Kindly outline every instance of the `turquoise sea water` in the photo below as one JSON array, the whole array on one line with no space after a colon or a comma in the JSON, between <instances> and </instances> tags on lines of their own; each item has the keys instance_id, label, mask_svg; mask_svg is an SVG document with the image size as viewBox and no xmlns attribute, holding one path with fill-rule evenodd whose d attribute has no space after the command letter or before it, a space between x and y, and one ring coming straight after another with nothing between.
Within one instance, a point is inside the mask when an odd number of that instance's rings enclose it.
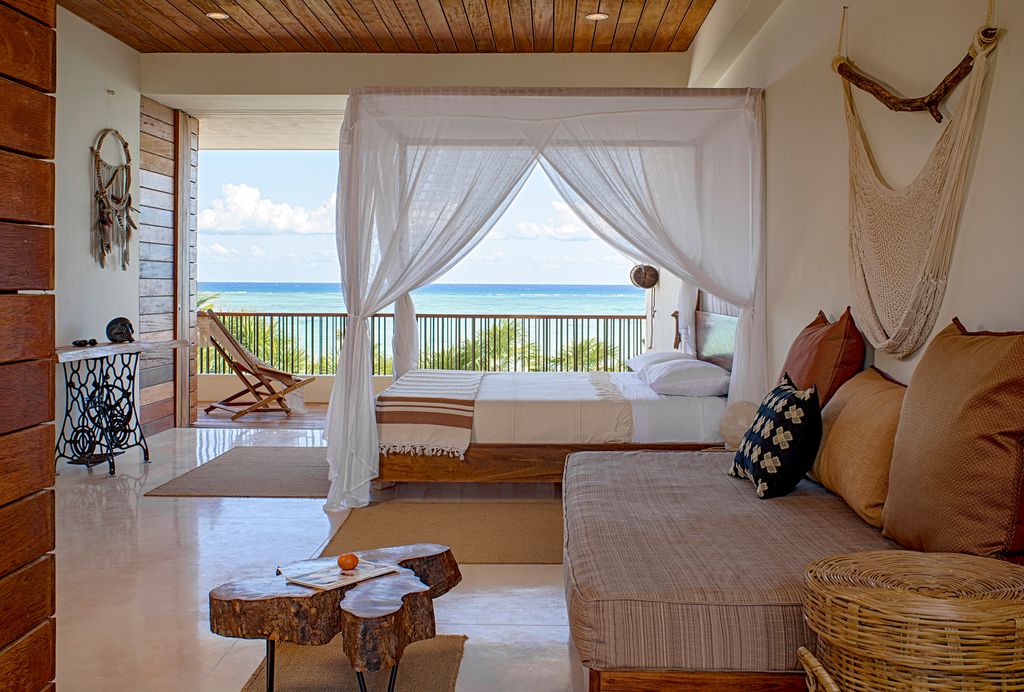
<instances>
[{"instance_id":1,"label":"turquoise sea water","mask_svg":"<svg viewBox=\"0 0 1024 692\"><path fill-rule=\"evenodd\" d=\"M630 285L432 284L412 293L419 314L453 314L596 315L642 315L644 311L644 291ZM200 294L217 294L213 299L214 307L223 312L239 311L296 313L311 312L346 312L338 283L266 283L200 282L198 288Z\"/></svg>"}]
</instances>

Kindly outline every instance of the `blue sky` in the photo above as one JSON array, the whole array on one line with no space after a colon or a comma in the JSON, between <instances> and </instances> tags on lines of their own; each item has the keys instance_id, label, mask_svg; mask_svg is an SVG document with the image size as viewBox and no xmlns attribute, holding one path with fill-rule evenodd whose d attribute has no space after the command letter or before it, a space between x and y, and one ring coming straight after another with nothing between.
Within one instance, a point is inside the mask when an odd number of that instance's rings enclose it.
<instances>
[{"instance_id":1,"label":"blue sky","mask_svg":"<svg viewBox=\"0 0 1024 692\"><path fill-rule=\"evenodd\" d=\"M201 151L199 170L199 281L338 282L339 276L334 230L334 191L337 173L337 153L326 151ZM458 265L440 280L449 283L511 283L626 284L632 263L600 240L568 209L543 172L538 167L489 235Z\"/></svg>"}]
</instances>

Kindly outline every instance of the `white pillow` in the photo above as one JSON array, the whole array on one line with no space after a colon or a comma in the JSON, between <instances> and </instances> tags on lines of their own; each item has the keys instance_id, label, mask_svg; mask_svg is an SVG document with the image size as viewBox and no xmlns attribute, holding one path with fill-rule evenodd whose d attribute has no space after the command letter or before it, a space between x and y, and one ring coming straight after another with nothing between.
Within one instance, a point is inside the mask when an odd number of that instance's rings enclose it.
<instances>
[{"instance_id":1,"label":"white pillow","mask_svg":"<svg viewBox=\"0 0 1024 692\"><path fill-rule=\"evenodd\" d=\"M640 376L652 390L659 394L697 397L708 396L722 396L728 394L730 373L717 365L694 359L680 360L676 359L648 366Z\"/></svg>"},{"instance_id":2,"label":"white pillow","mask_svg":"<svg viewBox=\"0 0 1024 692\"><path fill-rule=\"evenodd\" d=\"M626 363L633 371L639 374L645 369L653 365L661 363L679 360L690 360L694 357L678 350L670 350L668 351L648 351L628 359Z\"/></svg>"}]
</instances>

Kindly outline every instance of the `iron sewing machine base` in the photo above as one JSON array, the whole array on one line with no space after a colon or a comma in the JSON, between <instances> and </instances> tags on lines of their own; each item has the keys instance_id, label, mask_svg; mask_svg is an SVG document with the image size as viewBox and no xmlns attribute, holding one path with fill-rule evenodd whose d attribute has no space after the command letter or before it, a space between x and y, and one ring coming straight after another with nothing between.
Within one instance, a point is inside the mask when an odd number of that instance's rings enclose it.
<instances>
[{"instance_id":1,"label":"iron sewing machine base","mask_svg":"<svg viewBox=\"0 0 1024 692\"><path fill-rule=\"evenodd\" d=\"M113 477L116 473L115 458L134 446L142 449L144 463L150 463L149 448L141 427L135 401L135 384L139 353L131 353L119 353L63 363L66 388L65 414L55 452L56 459L65 459L69 464L82 465L88 468L104 463L108 463L108 474Z\"/></svg>"}]
</instances>

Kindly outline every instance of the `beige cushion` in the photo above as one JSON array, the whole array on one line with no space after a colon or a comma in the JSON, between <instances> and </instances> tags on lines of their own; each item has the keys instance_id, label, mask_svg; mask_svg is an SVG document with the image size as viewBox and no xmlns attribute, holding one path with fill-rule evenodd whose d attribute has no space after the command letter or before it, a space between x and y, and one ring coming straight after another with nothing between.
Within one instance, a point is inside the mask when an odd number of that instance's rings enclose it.
<instances>
[{"instance_id":1,"label":"beige cushion","mask_svg":"<svg viewBox=\"0 0 1024 692\"><path fill-rule=\"evenodd\" d=\"M563 563L572 640L585 666L597 669L650 669L760 671L798 671L797 648L815 641L802 616L804 567L813 560L839 553L892 548L878 530L866 525L840 498L806 480L791 494L771 500L759 500L746 485L724 475L734 454L718 452L583 452L568 457L563 488L566 545Z\"/></svg>"},{"instance_id":2,"label":"beige cushion","mask_svg":"<svg viewBox=\"0 0 1024 692\"><path fill-rule=\"evenodd\" d=\"M1020 560L1024 555L1024 351L1024 333L968 332L957 320L935 336L915 369L906 395L895 440L887 498L882 516L883 531L906 547L926 551L959 552Z\"/></svg>"},{"instance_id":3,"label":"beige cushion","mask_svg":"<svg viewBox=\"0 0 1024 692\"><path fill-rule=\"evenodd\" d=\"M823 432L822 443L812 471L814 479L842 497L859 516L874 527L881 527L881 513L887 495L890 465L895 437L906 387L889 379L878 370L872 368L858 374L842 385L822 412Z\"/></svg>"}]
</instances>

